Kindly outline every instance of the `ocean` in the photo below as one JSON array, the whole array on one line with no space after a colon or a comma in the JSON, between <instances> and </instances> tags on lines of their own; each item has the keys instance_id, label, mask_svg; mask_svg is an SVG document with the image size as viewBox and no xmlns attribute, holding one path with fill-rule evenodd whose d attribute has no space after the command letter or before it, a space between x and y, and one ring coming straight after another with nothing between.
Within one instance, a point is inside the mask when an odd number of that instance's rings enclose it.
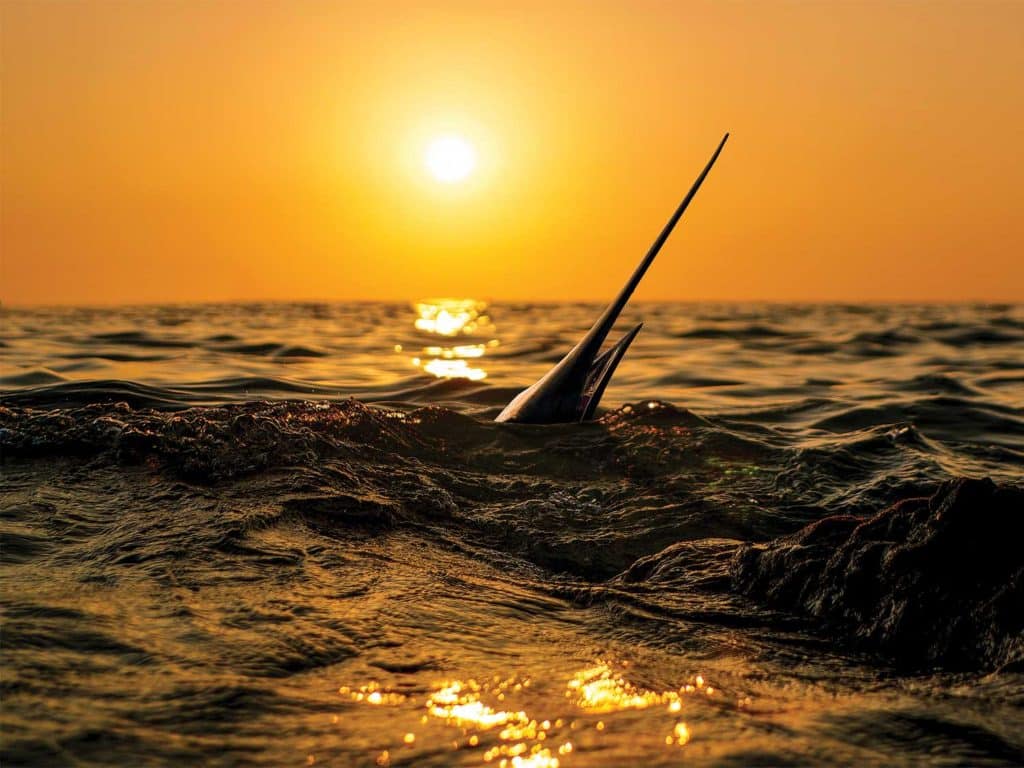
<instances>
[{"instance_id":1,"label":"ocean","mask_svg":"<svg viewBox=\"0 0 1024 768\"><path fill-rule=\"evenodd\" d=\"M5 766L544 766L1024 765L1024 647L1011 606L993 626L982 657L949 654L922 630L897 626L905 614L836 623L837 610L814 602L814 575L785 606L781 590L747 585L742 558L761 551L791 572L830 520L859 524L905 500L932 497L935 527L957 510L953 481L988 478L1007 495L1024 485L1024 305L633 304L619 325L645 324L606 391L595 422L533 427L493 423L504 404L563 357L601 312L595 303L534 304L435 299L409 303L282 303L0 310L1 759ZM964 559L915 560L912 571L933 594L949 572L967 585L948 605L963 605L985 553L971 548L967 532ZM873 589L888 590L883 559L863 570ZM1018 538L1007 556L1020 590L1024 567ZM789 539L810 524L812 538Z\"/></svg>"}]
</instances>

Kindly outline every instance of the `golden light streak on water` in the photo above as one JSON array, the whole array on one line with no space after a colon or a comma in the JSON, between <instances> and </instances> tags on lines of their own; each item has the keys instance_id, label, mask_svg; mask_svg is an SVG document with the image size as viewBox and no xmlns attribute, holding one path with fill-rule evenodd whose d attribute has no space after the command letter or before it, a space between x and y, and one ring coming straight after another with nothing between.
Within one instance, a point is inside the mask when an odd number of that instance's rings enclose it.
<instances>
[{"instance_id":1,"label":"golden light streak on water","mask_svg":"<svg viewBox=\"0 0 1024 768\"><path fill-rule=\"evenodd\" d=\"M493 324L485 313L486 303L472 299L435 299L418 302L415 306L417 316L414 321L414 326L421 331L447 337L475 334L482 331L493 332ZM438 378L462 378L477 382L488 375L483 368L469 365L466 360L483 358L488 348L499 345L498 339L492 338L485 343L462 344L449 346L429 345L422 348L421 354L412 358L413 365ZM403 351L402 345L394 345L395 353Z\"/></svg>"},{"instance_id":2,"label":"golden light streak on water","mask_svg":"<svg viewBox=\"0 0 1024 768\"><path fill-rule=\"evenodd\" d=\"M532 681L514 676L504 678L499 675L479 683L476 679L446 680L436 684L425 702L420 722L427 726L432 720L461 731L465 739L450 742L453 749L486 748L479 754L483 764L509 768L560 768L562 762L581 748L565 736L587 724L561 718L536 718L523 709L503 708L498 705L508 697L522 696L528 692ZM700 691L710 694L713 690L700 674L677 690L653 691L634 685L604 660L578 671L566 682L564 696L587 714L605 714L606 718L590 723L592 738L607 731L607 715L622 711L666 706L666 713L679 713L683 707L683 695ZM408 701L405 695L384 689L377 681L353 688L344 685L338 692L364 704L398 706ZM691 741L691 733L686 722L676 721L663 741L666 747L683 747ZM400 738L405 748L417 744L416 734L407 732ZM377 756L377 765L390 765L391 753L386 750Z\"/></svg>"},{"instance_id":3,"label":"golden light streak on water","mask_svg":"<svg viewBox=\"0 0 1024 768\"><path fill-rule=\"evenodd\" d=\"M415 306L418 316L415 322L416 329L443 336L456 336L460 334L471 334L482 328L491 325L490 319L485 313L486 303L472 299L443 298L418 301Z\"/></svg>"},{"instance_id":4,"label":"golden light streak on water","mask_svg":"<svg viewBox=\"0 0 1024 768\"><path fill-rule=\"evenodd\" d=\"M474 680L465 685L458 680L445 685L435 692L427 702L427 709L430 714L449 723L461 727L469 723L485 729L514 722L525 724L529 722L525 712L515 712L495 710L480 702L479 687Z\"/></svg>"},{"instance_id":5,"label":"golden light streak on water","mask_svg":"<svg viewBox=\"0 0 1024 768\"><path fill-rule=\"evenodd\" d=\"M475 344L473 345L464 345L452 347L428 346L423 349L424 354L447 359L460 358L475 358L482 357L485 353L485 344Z\"/></svg>"},{"instance_id":6,"label":"golden light streak on water","mask_svg":"<svg viewBox=\"0 0 1024 768\"><path fill-rule=\"evenodd\" d=\"M486 378L486 372L482 369L469 366L464 360L455 360L433 359L422 365L422 369L439 378L463 378L473 381L477 381Z\"/></svg>"},{"instance_id":7,"label":"golden light streak on water","mask_svg":"<svg viewBox=\"0 0 1024 768\"><path fill-rule=\"evenodd\" d=\"M690 739L690 733L687 725L683 722L678 722L673 731L673 735L675 739L675 743L680 746L686 745Z\"/></svg>"},{"instance_id":8,"label":"golden light streak on water","mask_svg":"<svg viewBox=\"0 0 1024 768\"><path fill-rule=\"evenodd\" d=\"M601 662L594 666L578 672L567 684L566 696L573 699L580 708L596 713L612 712L627 709L640 709L660 705L668 705L669 711L676 712L681 708L680 693L676 691L656 692L639 688L628 682L622 675L616 675L607 663ZM702 686L704 680L698 676Z\"/></svg>"},{"instance_id":9,"label":"golden light streak on water","mask_svg":"<svg viewBox=\"0 0 1024 768\"><path fill-rule=\"evenodd\" d=\"M372 682L354 689L343 685L339 690L339 694L350 697L355 701L361 701L373 705L396 705L405 701L406 696L399 693L382 690L378 683Z\"/></svg>"}]
</instances>

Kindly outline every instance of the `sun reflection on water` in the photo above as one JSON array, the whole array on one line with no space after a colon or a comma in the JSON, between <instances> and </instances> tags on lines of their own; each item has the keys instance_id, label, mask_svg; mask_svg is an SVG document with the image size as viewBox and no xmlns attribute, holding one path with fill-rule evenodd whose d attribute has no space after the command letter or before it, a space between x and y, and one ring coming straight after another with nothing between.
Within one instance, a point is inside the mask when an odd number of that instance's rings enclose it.
<instances>
[{"instance_id":1,"label":"sun reflection on water","mask_svg":"<svg viewBox=\"0 0 1024 768\"><path fill-rule=\"evenodd\" d=\"M417 330L444 337L469 336L494 333L494 326L486 312L487 303L471 299L456 299L446 298L419 301L415 305L417 316L413 324ZM498 339L492 337L485 343L467 343L448 346L432 345L422 347L419 355L412 357L412 364L438 378L462 378L477 382L488 375L482 367L470 365L467 361L482 358L488 348L499 345ZM403 352L403 347L396 344L395 352Z\"/></svg>"},{"instance_id":2,"label":"sun reflection on water","mask_svg":"<svg viewBox=\"0 0 1024 768\"><path fill-rule=\"evenodd\" d=\"M433 359L422 363L423 370L439 378L463 378L474 381L486 378L486 372L482 369L469 366L465 360L455 360Z\"/></svg>"},{"instance_id":3,"label":"sun reflection on water","mask_svg":"<svg viewBox=\"0 0 1024 768\"><path fill-rule=\"evenodd\" d=\"M671 711L678 711L678 707L672 707L680 702L680 693L675 691L658 692L640 689L628 682L620 675L616 675L608 664L602 662L592 667L578 672L567 684L566 696L573 699L579 707L595 713L618 711L626 709L641 709L666 703Z\"/></svg>"},{"instance_id":4,"label":"sun reflection on water","mask_svg":"<svg viewBox=\"0 0 1024 768\"><path fill-rule=\"evenodd\" d=\"M655 742L671 748L683 747L691 742L692 735L687 723L677 719L676 714L682 710L684 697L690 694L714 695L714 691L699 674L676 690L658 691L645 689L630 682L608 662L598 661L593 665L577 672L565 683L564 697L583 713L581 721L564 713L552 719L538 719L525 710L505 705L507 699L525 696L530 691L531 679L495 676L486 680L444 680L434 685L424 704L420 722L424 725L434 722L455 730L460 734L450 743L453 749L482 749L478 754L483 764L504 768L558 768L566 758L583 749L592 748L594 736L605 733L605 719L594 722L585 716L654 708L661 710L662 723L671 729L667 736L654 736ZM404 694L384 689L379 683L371 682L360 687L341 687L338 693L365 704L400 706L408 700ZM398 746L412 747L418 741L414 732L397 736ZM377 765L389 765L394 755L394 748L378 753Z\"/></svg>"},{"instance_id":5,"label":"sun reflection on water","mask_svg":"<svg viewBox=\"0 0 1024 768\"><path fill-rule=\"evenodd\" d=\"M414 324L417 329L444 336L455 336L461 334L473 334L479 327L490 325L490 318L485 313L487 303L471 299L442 298L419 301L415 306L418 316Z\"/></svg>"}]
</instances>

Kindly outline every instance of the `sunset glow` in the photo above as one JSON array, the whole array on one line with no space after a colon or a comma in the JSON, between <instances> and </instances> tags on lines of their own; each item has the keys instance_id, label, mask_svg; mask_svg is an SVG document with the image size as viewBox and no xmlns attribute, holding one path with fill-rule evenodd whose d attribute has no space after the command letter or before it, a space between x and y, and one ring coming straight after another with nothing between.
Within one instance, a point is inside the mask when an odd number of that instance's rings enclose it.
<instances>
[{"instance_id":1,"label":"sunset glow","mask_svg":"<svg viewBox=\"0 0 1024 768\"><path fill-rule=\"evenodd\" d=\"M0 0L0 520L5 734L0 767L63 764L572 768L738 765L995 765L1024 754L1020 712L1020 523L1024 470L1024 0L520 0L512 4L464 0Z\"/></svg>"},{"instance_id":2,"label":"sunset glow","mask_svg":"<svg viewBox=\"0 0 1024 768\"><path fill-rule=\"evenodd\" d=\"M0 301L7 303L90 303L270 299L389 299L453 294L491 299L604 300L621 285L724 132L732 132L729 150L637 294L637 300L919 300L1020 299L1024 290L1023 149L1015 138L1024 128L1024 65L1023 3L781 3L517 4L514 10L479 3L315 4L131 3L87 1L1 4L3 110Z\"/></svg>"}]
</instances>

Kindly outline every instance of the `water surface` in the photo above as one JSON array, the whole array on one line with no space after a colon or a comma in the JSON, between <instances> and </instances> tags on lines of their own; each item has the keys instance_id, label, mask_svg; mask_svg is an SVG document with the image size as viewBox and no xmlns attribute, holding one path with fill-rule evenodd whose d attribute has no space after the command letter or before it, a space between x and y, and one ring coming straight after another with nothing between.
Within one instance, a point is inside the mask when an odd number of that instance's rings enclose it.
<instances>
[{"instance_id":1,"label":"water surface","mask_svg":"<svg viewBox=\"0 0 1024 768\"><path fill-rule=\"evenodd\" d=\"M729 560L742 542L767 540L837 511L864 516L960 474L1020 483L1024 468L1024 306L635 305L621 321L646 323L609 388L597 423L546 427L498 425L491 421L509 399L559 359L598 316L594 304L514 305L446 300L404 304L268 304L3 311L0 361L2 470L3 750L8 765L428 765L505 766L734 765L1012 765L1024 762L1024 680L1012 671L897 673L887 660L855 652L799 618L779 614L735 594L729 587ZM653 557L672 547L686 566L659 570Z\"/></svg>"}]
</instances>

